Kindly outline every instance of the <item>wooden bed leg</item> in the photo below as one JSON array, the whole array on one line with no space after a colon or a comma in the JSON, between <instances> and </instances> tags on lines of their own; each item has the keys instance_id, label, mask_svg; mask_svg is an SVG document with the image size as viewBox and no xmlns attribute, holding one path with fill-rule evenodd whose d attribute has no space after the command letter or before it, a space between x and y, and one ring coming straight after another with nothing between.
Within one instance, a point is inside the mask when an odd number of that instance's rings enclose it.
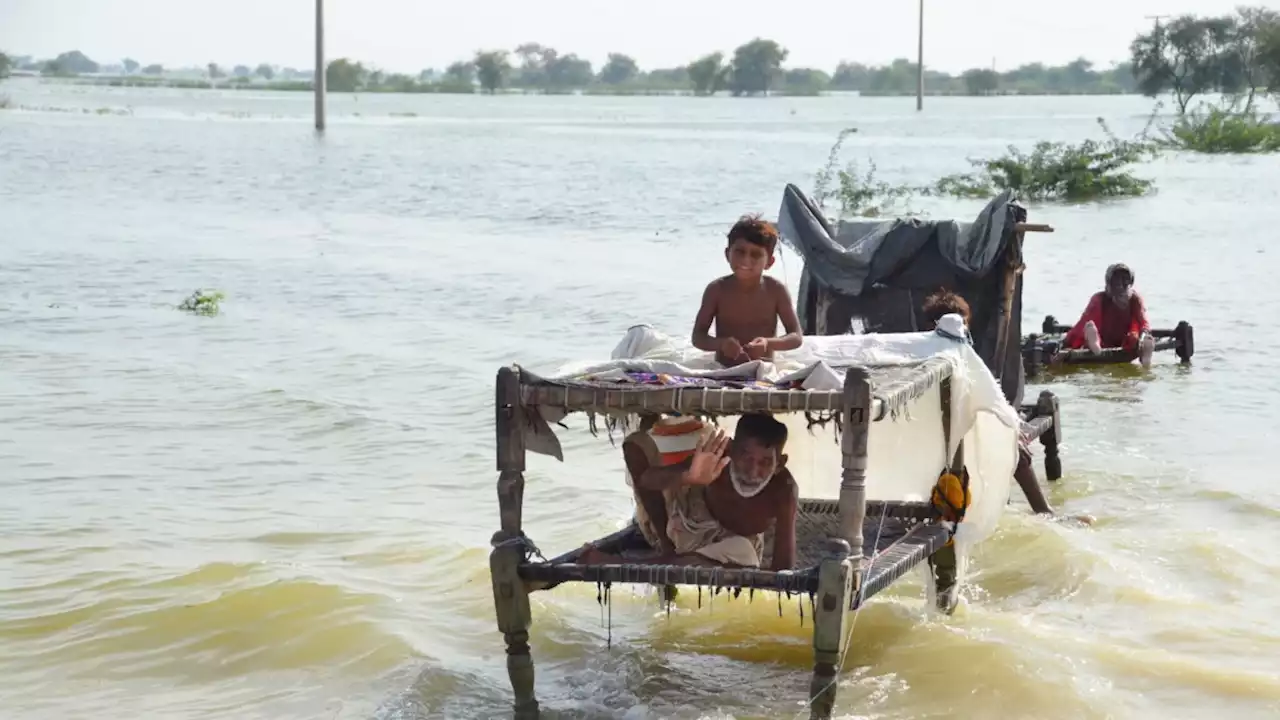
<instances>
[{"instance_id":1,"label":"wooden bed leg","mask_svg":"<svg viewBox=\"0 0 1280 720\"><path fill-rule=\"evenodd\" d=\"M538 720L539 706L534 693L535 670L528 642L531 617L529 594L518 574L518 566L525 559L521 545L510 544L497 547L491 552L490 563L498 625L506 641L507 669L514 693L514 720Z\"/></svg>"},{"instance_id":2,"label":"wooden bed leg","mask_svg":"<svg viewBox=\"0 0 1280 720\"><path fill-rule=\"evenodd\" d=\"M810 690L810 720L828 720L832 717L837 690L838 675L846 640L846 622L854 591L855 569L851 558L849 544L842 539L828 539L827 553L818 568L818 587L815 601L814 628L814 664Z\"/></svg>"},{"instance_id":3,"label":"wooden bed leg","mask_svg":"<svg viewBox=\"0 0 1280 720\"><path fill-rule=\"evenodd\" d=\"M856 366L847 369L842 399L844 422L842 441L842 478L838 501L841 537L848 543L851 557L864 558L863 537L866 508L866 476L869 433L871 422L870 414L872 405L870 377L866 368Z\"/></svg>"},{"instance_id":4,"label":"wooden bed leg","mask_svg":"<svg viewBox=\"0 0 1280 720\"><path fill-rule=\"evenodd\" d=\"M1174 336L1177 342L1175 351L1180 360L1184 364L1188 364L1194 353L1194 334L1193 327L1185 321L1180 321L1175 329Z\"/></svg>"},{"instance_id":5,"label":"wooden bed leg","mask_svg":"<svg viewBox=\"0 0 1280 720\"><path fill-rule=\"evenodd\" d=\"M1045 452L1044 466L1047 480L1056 481L1062 477L1062 468L1059 453L1059 445L1062 436L1058 398L1050 391L1046 390L1041 392L1037 404L1036 417L1052 417L1053 425L1040 436L1040 440Z\"/></svg>"},{"instance_id":6,"label":"wooden bed leg","mask_svg":"<svg viewBox=\"0 0 1280 720\"><path fill-rule=\"evenodd\" d=\"M1024 373L1027 378L1031 378L1037 376L1043 363L1043 352L1040 346L1040 337L1037 333L1029 335L1027 345L1023 348L1024 369Z\"/></svg>"},{"instance_id":7,"label":"wooden bed leg","mask_svg":"<svg viewBox=\"0 0 1280 720\"><path fill-rule=\"evenodd\" d=\"M520 378L517 368L502 368L497 375L495 402L496 453L499 478L497 486L501 528L493 537L494 548L490 556L490 567L498 626L506 641L507 667L514 694L514 720L538 720L539 706L534 693L534 667L528 642L531 614L528 589L519 576L519 566L525 559L526 542L522 528L522 507L526 451L521 426Z\"/></svg>"},{"instance_id":8,"label":"wooden bed leg","mask_svg":"<svg viewBox=\"0 0 1280 720\"><path fill-rule=\"evenodd\" d=\"M954 611L958 603L957 555L954 544L950 543L937 551L928 559L934 586L937 610L950 616Z\"/></svg>"}]
</instances>

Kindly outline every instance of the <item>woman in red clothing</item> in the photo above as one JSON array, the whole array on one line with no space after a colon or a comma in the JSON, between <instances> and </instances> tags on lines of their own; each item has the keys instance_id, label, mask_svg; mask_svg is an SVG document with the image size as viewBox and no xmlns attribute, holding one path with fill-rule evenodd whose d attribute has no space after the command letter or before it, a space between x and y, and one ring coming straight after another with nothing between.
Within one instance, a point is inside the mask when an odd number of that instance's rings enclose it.
<instances>
[{"instance_id":1,"label":"woman in red clothing","mask_svg":"<svg viewBox=\"0 0 1280 720\"><path fill-rule=\"evenodd\" d=\"M1134 275L1131 269L1123 263L1117 263L1108 267L1105 274L1105 289L1093 295L1079 320L1063 339L1062 349L1076 349L1087 348L1094 353L1100 353L1103 348L1122 348L1141 360L1143 367L1150 367L1154 344L1142 297L1133 289Z\"/></svg>"}]
</instances>

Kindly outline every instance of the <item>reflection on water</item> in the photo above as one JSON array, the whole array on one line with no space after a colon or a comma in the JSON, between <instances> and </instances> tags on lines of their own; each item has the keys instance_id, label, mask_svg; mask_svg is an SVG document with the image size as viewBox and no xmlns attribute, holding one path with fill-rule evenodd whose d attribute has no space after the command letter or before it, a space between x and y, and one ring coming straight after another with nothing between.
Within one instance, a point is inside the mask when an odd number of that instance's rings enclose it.
<instances>
[{"instance_id":1,"label":"reflection on water","mask_svg":"<svg viewBox=\"0 0 1280 720\"><path fill-rule=\"evenodd\" d=\"M721 272L723 229L743 211L774 212L786 181L806 186L840 128L857 125L849 151L874 156L885 179L921 184L1011 142L1088 137L1101 114L1121 133L1140 129L1149 105L1139 98L940 98L921 116L896 99L776 99L765 102L648 98L334 97L332 130L320 143L308 132L306 96L77 88L10 81L6 89L17 105L130 109L130 113L0 112L0 488L0 695L22 717L156 716L171 717L489 717L503 715L510 697L488 584L487 542L497 523L489 405L495 368L516 360L535 368L602 355L637 321L683 335L706 280ZM1040 379L1063 399L1065 477L1048 489L1055 506L1099 518L1091 530L1032 518L1020 498L974 561L976 575L953 619L925 614L921 579L911 576L859 613L837 706L843 714L875 718L1275 717L1280 711L1280 629L1271 600L1280 589L1280 565L1270 551L1280 498L1268 471L1276 421L1272 289L1275 265L1262 229L1280 222L1280 158L1168 158L1143 168L1160 192L1140 200L1030 210L1059 232L1028 240L1026 319L1071 315L1117 259L1136 267L1154 324L1194 323L1199 349L1189 369L1161 353L1155 367L1070 369ZM532 643L547 718L770 718L803 716L810 661L809 610L762 592L731 601L686 593L668 616L648 592L614 590L610 612L597 605L595 587L565 586L535 597ZM562 434L567 463L531 457L524 522L548 555L614 529L630 509L616 448L571 416ZM192 317L173 308L197 287L226 292L218 317ZM966 219L978 210L973 203L941 201L927 209ZM786 253L774 272L794 288L800 268Z\"/></svg>"}]
</instances>

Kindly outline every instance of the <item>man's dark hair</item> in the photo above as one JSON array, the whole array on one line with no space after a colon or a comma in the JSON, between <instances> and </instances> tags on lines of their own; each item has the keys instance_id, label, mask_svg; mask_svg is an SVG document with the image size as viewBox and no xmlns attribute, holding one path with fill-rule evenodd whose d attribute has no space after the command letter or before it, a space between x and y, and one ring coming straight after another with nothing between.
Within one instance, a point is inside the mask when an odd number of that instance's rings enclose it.
<instances>
[{"instance_id":1,"label":"man's dark hair","mask_svg":"<svg viewBox=\"0 0 1280 720\"><path fill-rule=\"evenodd\" d=\"M742 439L753 439L765 447L781 452L785 445L788 434L787 427L770 415L759 413L743 414L736 425L735 440Z\"/></svg>"},{"instance_id":2,"label":"man's dark hair","mask_svg":"<svg viewBox=\"0 0 1280 720\"><path fill-rule=\"evenodd\" d=\"M947 314L956 313L961 315L967 327L970 323L970 309L968 303L960 296L948 290L942 289L925 298L923 309L926 321L930 329L934 328L941 317Z\"/></svg>"},{"instance_id":3,"label":"man's dark hair","mask_svg":"<svg viewBox=\"0 0 1280 720\"><path fill-rule=\"evenodd\" d=\"M765 220L759 214L749 214L741 217L732 227L727 236L728 244L732 245L736 240L741 239L765 249L770 255L774 253L779 237L776 229L773 224Z\"/></svg>"}]
</instances>

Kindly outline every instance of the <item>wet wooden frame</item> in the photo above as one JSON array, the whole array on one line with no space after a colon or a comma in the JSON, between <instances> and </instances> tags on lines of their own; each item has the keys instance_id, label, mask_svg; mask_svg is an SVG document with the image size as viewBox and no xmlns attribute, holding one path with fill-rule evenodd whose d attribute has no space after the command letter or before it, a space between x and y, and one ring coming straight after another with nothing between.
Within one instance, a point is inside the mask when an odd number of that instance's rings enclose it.
<instances>
[{"instance_id":1,"label":"wet wooden frame","mask_svg":"<svg viewBox=\"0 0 1280 720\"><path fill-rule=\"evenodd\" d=\"M937 385L942 399L938 410L947 446L950 442L950 362L937 356L913 365L870 368L848 367L842 391L592 386L544 380L515 366L499 369L496 382L495 415L500 530L494 535L490 564L498 626L506 641L508 674L514 691L513 715L519 720L538 718L540 712L534 689L534 667L528 643L530 593L566 582L625 583L704 586L735 591L746 589L808 594L813 599L814 663L810 697L813 718L830 718L834 703L839 662L848 639L847 613L925 560L950 547L951 530L928 503L866 501L868 442L871 423L897 416L912 401ZM640 562L611 565L579 565L579 549L544 562L531 562L532 546L522 529L526 412L540 406L558 407L568 412L724 414L802 412L830 412L839 415L842 428L842 476L838 500L801 500L804 510L838 514L837 533L826 540L825 551L816 565L789 572L747 568L668 566ZM868 541L867 527L890 518L899 523L900 533L878 548ZM954 592L954 553L934 568L935 585L949 595ZM595 542L608 553L638 541L634 525ZM963 462L963 441L952 462Z\"/></svg>"}]
</instances>

